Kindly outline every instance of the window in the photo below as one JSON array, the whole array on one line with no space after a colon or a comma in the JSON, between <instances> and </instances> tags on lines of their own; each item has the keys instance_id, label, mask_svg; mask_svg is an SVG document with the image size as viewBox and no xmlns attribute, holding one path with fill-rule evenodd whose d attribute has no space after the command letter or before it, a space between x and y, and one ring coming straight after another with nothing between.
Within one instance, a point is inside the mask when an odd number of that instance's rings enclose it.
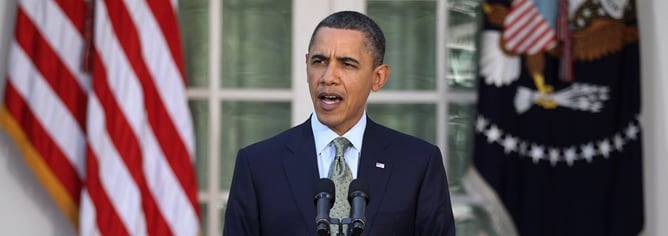
<instances>
[{"instance_id":1,"label":"window","mask_svg":"<svg viewBox=\"0 0 668 236\"><path fill-rule=\"evenodd\" d=\"M472 125L475 109L476 34L478 30L480 0L369 0L365 1L255 0L191 0L180 2L180 16L186 61L189 101L195 127L197 147L196 154L200 206L202 211L202 230L204 235L221 235L226 201L237 152L239 148L274 135L283 130L305 121L312 109L308 92L303 58L311 32L319 20L330 13L340 10L354 10L365 12L379 23L387 38L386 60L392 71L389 81L381 91L370 96L367 110L371 118L380 123L424 139L442 148L453 198L458 235L478 235L481 231L494 236L488 214L466 193L461 181L470 163L472 136Z\"/></svg>"}]
</instances>

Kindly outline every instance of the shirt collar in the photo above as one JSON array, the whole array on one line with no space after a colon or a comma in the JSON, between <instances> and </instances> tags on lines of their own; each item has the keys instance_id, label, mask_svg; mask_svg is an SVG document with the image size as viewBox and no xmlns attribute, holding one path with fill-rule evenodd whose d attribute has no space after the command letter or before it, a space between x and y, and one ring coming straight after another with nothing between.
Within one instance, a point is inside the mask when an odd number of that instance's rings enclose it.
<instances>
[{"instance_id":1,"label":"shirt collar","mask_svg":"<svg viewBox=\"0 0 668 236\"><path fill-rule=\"evenodd\" d=\"M325 125L320 122L315 113L311 115L311 124L313 132L316 150L319 154L327 145L329 145L334 138L339 137L335 132ZM354 148L361 152L362 148L362 144L363 136L366 126L367 121L365 112L357 123L348 131L341 136L349 140Z\"/></svg>"}]
</instances>

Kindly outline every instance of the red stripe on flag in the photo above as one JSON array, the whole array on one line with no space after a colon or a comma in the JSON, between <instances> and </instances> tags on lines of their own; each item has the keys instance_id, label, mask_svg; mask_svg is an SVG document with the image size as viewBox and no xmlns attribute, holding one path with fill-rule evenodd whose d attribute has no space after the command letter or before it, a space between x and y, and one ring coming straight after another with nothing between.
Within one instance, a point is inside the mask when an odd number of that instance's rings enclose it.
<instances>
[{"instance_id":1,"label":"red stripe on flag","mask_svg":"<svg viewBox=\"0 0 668 236\"><path fill-rule=\"evenodd\" d=\"M524 35L518 40L519 42L513 50L516 51L527 51L527 49L538 42L540 38L550 33L549 28L544 26L540 21L532 20L532 24L523 26L525 29L526 34Z\"/></svg>"},{"instance_id":2,"label":"red stripe on flag","mask_svg":"<svg viewBox=\"0 0 668 236\"><path fill-rule=\"evenodd\" d=\"M187 194L193 209L198 209L196 194L197 185L193 168L193 164L189 157L190 155L165 106L155 85L152 77L146 64L143 60L141 42L136 28L130 16L128 11L120 1L110 0L105 0L109 17L115 33L118 38L130 64L138 78L141 85L144 96L144 105L146 108L148 120L163 152L166 158L185 193Z\"/></svg>"},{"instance_id":3,"label":"red stripe on flag","mask_svg":"<svg viewBox=\"0 0 668 236\"><path fill-rule=\"evenodd\" d=\"M525 7L527 6L526 1L517 0L521 3L513 4L511 7L508 15L507 16L504 24L509 28L515 27L519 22L526 19L527 14L531 14L532 12L532 8L530 7Z\"/></svg>"},{"instance_id":4,"label":"red stripe on flag","mask_svg":"<svg viewBox=\"0 0 668 236\"><path fill-rule=\"evenodd\" d=\"M556 37L553 30L531 0L517 0L512 2L509 12L504 23L503 38L503 44L506 49L518 53L527 53L531 54L554 47L554 41ZM546 39L547 36L551 39Z\"/></svg>"},{"instance_id":5,"label":"red stripe on flag","mask_svg":"<svg viewBox=\"0 0 668 236\"><path fill-rule=\"evenodd\" d=\"M569 4L568 0L559 0L559 10L557 19L557 25L558 39L563 43L562 55L560 60L560 64L559 77L562 81L571 82L573 81L573 73L572 69L573 65L572 50L572 44L571 33L569 27Z\"/></svg>"},{"instance_id":6,"label":"red stripe on flag","mask_svg":"<svg viewBox=\"0 0 668 236\"><path fill-rule=\"evenodd\" d=\"M88 145L87 150L87 159L86 168L87 172L86 189L96 210L96 219L97 225L102 235L120 235L118 236L130 235L125 225L111 202L107 193L104 188L99 176L99 166L94 152L93 152Z\"/></svg>"},{"instance_id":7,"label":"red stripe on flag","mask_svg":"<svg viewBox=\"0 0 668 236\"><path fill-rule=\"evenodd\" d=\"M18 123L26 136L31 142L33 146L45 163L63 186L68 193L70 198L77 204L79 203L80 194L82 183L77 173L75 168L63 153L59 147L52 139L49 133L46 131L23 98L17 91L8 77L6 85L4 102L7 110Z\"/></svg>"},{"instance_id":8,"label":"red stripe on flag","mask_svg":"<svg viewBox=\"0 0 668 236\"><path fill-rule=\"evenodd\" d=\"M87 101L87 93L82 89L74 76L60 59L58 55L44 38L31 20L20 7L17 16L16 40L21 47L29 57L44 79L50 86L70 112L77 122L81 130L85 132L85 125Z\"/></svg>"},{"instance_id":9,"label":"red stripe on flag","mask_svg":"<svg viewBox=\"0 0 668 236\"><path fill-rule=\"evenodd\" d=\"M181 41L180 37L174 37L180 35L177 18L174 10L171 4L164 1L156 0L147 0L148 4L161 30L163 38L165 39L167 43L174 62L178 68L184 85L186 84L183 63L184 63L183 54L181 48Z\"/></svg>"},{"instance_id":10,"label":"red stripe on flag","mask_svg":"<svg viewBox=\"0 0 668 236\"><path fill-rule=\"evenodd\" d=\"M517 11L519 12L514 12L512 20L507 23L511 26L513 26L519 22L523 19L529 14L533 14L534 12L532 7L525 7L528 3L525 1L519 1L521 2L517 4L513 4L511 8L512 11ZM520 10L522 10L523 11L519 11L522 6L526 8Z\"/></svg>"},{"instance_id":11,"label":"red stripe on flag","mask_svg":"<svg viewBox=\"0 0 668 236\"><path fill-rule=\"evenodd\" d=\"M14 72L31 68L41 76L8 79L6 84L2 124L10 127L26 148L39 166L33 169L38 177L47 175L45 186L57 186L54 197L60 206L63 199L74 203L66 202L64 210L76 225L81 222L85 230L96 229L103 235L129 235L137 229L126 226L121 209L128 208L125 202L118 202L110 197L113 189L106 189L104 184L109 176L102 176L97 156L107 158L100 153L93 153L91 143L74 152L88 157L68 156L69 151L60 146L60 141L72 138L70 131L43 125L40 121L59 119L46 112L32 112L30 105L43 103L39 99L56 99L63 104L62 112L73 117L79 127L72 127L88 135L86 123L98 124L88 118L87 110L90 88L96 94L105 118L104 130L109 136L132 180L129 184L136 185L141 197L141 213L146 219L127 219L133 221L142 220L146 222L132 222L145 226L147 235L171 235L174 228L183 232L196 232L199 212L196 196L197 190L194 168L187 145L192 137L182 137L173 120L183 116L171 116L156 84L163 79L175 79L180 76L184 86L183 59L177 19L172 5L150 0L148 5L166 43L164 55L170 55L176 67L174 78L153 78L144 59L155 55L143 55L139 34L125 6L123 1L106 1L111 21L102 20L99 24L110 24L118 39L125 54L98 50L91 60L94 67L92 87L88 88L78 78L81 68L67 68L83 61L70 51L61 50L61 46L53 43L68 43L50 39L59 35L42 35L43 27L51 27L48 32L59 32L63 28L68 29L73 26L77 35L63 35L69 37L80 37L94 31L87 30L93 15L88 1L105 4L102 0L51 0L44 2L34 2L21 0L17 12L15 49L23 51L30 60L29 65L15 65ZM145 127L149 126L169 166L168 170L158 169L156 173L144 173L144 158L156 158L142 156L144 152L141 141L127 119L131 114L125 114L109 84L114 78L107 78L107 68L102 59L106 54L99 53L110 53L122 60L127 59L138 79L143 97L142 112L146 112ZM158 183L159 186L177 184L187 196L191 209L183 209L189 223L186 227L168 225L182 223L178 221L168 223L165 216L173 217L176 209L171 208L169 196L153 196L152 192L154 186L147 182L155 174L163 174L171 171L180 183ZM54 92L51 98L22 87L16 87L17 82L33 82L36 78ZM84 182L91 202L86 201L81 210L81 217L97 217L94 219L77 219L77 214L68 214L67 210L76 212ZM86 167L87 179L83 180L78 171L82 166ZM157 204L165 203L165 210ZM48 26L36 24L47 22ZM97 137L88 137L89 142ZM107 45L96 45L101 49ZM185 201L179 194L179 201ZM183 133L191 134L189 129Z\"/></svg>"},{"instance_id":12,"label":"red stripe on flag","mask_svg":"<svg viewBox=\"0 0 668 236\"><path fill-rule=\"evenodd\" d=\"M545 29L543 33L539 34L541 35L535 39L535 43L529 47L528 51L532 51L533 48L534 50L535 51L545 51L550 49L556 42L556 38L554 34L554 32L549 29ZM537 49L535 49L536 46L541 46Z\"/></svg>"},{"instance_id":13,"label":"red stripe on flag","mask_svg":"<svg viewBox=\"0 0 668 236\"><path fill-rule=\"evenodd\" d=\"M75 27L81 35L83 35L86 16L86 6L84 0L55 0L56 3L61 9L69 19L70 21Z\"/></svg>"},{"instance_id":14,"label":"red stripe on flag","mask_svg":"<svg viewBox=\"0 0 668 236\"><path fill-rule=\"evenodd\" d=\"M103 64L98 52L96 52L94 58L93 75L95 79L93 86L93 90L97 96L102 106L105 113L106 123L106 132L108 133L125 165L140 191L142 198L142 207L146 219L148 235L171 235L170 229L164 217L158 208L155 200L149 190L143 170L141 146L125 116L108 84L108 80L105 67Z\"/></svg>"},{"instance_id":15,"label":"red stripe on flag","mask_svg":"<svg viewBox=\"0 0 668 236\"><path fill-rule=\"evenodd\" d=\"M520 24L520 22L516 22L507 28L512 29L516 31L514 34L510 34L506 39L508 41L521 41L528 36L532 34L528 28L528 27L532 27L538 23L535 19L539 12L531 11L529 15L525 18L526 20ZM519 35L524 34L521 39L516 39L516 37L521 36Z\"/></svg>"}]
</instances>

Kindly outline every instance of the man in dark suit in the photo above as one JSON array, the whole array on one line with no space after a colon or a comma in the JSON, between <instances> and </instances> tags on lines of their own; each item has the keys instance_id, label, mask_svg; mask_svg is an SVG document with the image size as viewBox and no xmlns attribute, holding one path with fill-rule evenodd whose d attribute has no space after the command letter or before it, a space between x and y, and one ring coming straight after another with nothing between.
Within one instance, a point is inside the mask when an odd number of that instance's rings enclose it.
<instances>
[{"instance_id":1,"label":"man in dark suit","mask_svg":"<svg viewBox=\"0 0 668 236\"><path fill-rule=\"evenodd\" d=\"M224 236L251 235L316 235L316 207L314 203L315 186L319 178L338 178L346 175L348 180L358 178L368 182L370 198L365 213L367 219L363 235L454 235L455 231L450 199L441 153L438 147L416 138L384 127L367 118L365 110L367 99L371 91L378 91L386 82L390 73L389 66L383 63L385 41L383 33L373 20L357 12L344 11L332 14L319 23L313 33L306 56L308 82L315 113L307 121L276 136L241 149L238 154L225 219ZM350 207L346 199L337 196L333 209L345 209L347 213ZM340 137L345 138L346 146L334 145L333 140ZM348 186L336 184L337 191Z\"/></svg>"}]
</instances>

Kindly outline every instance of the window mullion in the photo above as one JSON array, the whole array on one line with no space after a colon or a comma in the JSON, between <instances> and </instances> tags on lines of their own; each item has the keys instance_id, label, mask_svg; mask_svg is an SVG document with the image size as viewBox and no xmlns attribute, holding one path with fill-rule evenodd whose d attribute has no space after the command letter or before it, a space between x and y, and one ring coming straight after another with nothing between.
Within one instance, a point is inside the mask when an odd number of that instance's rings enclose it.
<instances>
[{"instance_id":1,"label":"window mullion","mask_svg":"<svg viewBox=\"0 0 668 236\"><path fill-rule=\"evenodd\" d=\"M223 194L219 188L219 160L220 152L219 148L220 128L220 121L222 110L218 95L220 86L221 66L222 53L220 47L222 28L222 1L214 0L209 0L209 63L209 84L208 93L209 118L208 122L209 132L208 143L209 153L208 162L209 174L208 189L210 194L205 204L208 210L207 215L208 222L206 222L208 235L218 235L221 231L219 208L224 204L223 199L228 199Z\"/></svg>"}]
</instances>

